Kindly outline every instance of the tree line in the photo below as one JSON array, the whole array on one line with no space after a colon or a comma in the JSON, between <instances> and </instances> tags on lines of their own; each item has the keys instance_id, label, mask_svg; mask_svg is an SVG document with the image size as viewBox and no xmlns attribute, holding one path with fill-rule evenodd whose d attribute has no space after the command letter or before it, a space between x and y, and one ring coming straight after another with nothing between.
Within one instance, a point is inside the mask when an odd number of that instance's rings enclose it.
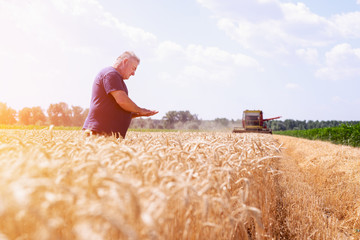
<instances>
[{"instance_id":1,"label":"tree line","mask_svg":"<svg viewBox=\"0 0 360 240\"><path fill-rule=\"evenodd\" d=\"M320 128L335 127L340 126L344 124L349 125L354 125L360 123L360 121L341 121L333 120L325 121L321 121L315 120L317 121L309 120L310 121L302 120L304 121L297 120L287 119L283 121L279 120L275 120L271 121L268 125L271 129L275 131L296 130L318 129Z\"/></svg>"},{"instance_id":2,"label":"tree line","mask_svg":"<svg viewBox=\"0 0 360 240\"><path fill-rule=\"evenodd\" d=\"M200 120L196 114L192 114L188 111L168 111L162 120L142 119L136 119L132 121L132 128L154 128L177 129L231 129L234 127L241 127L242 123L241 119L234 120L232 119L230 120L226 118L217 118L213 120ZM268 121L268 127L275 131L296 130L314 129L321 128L341 126L342 124L353 125L360 123L360 121L341 121L333 120L329 121L297 120L287 119L283 121L279 120Z\"/></svg>"},{"instance_id":3,"label":"tree line","mask_svg":"<svg viewBox=\"0 0 360 240\"><path fill-rule=\"evenodd\" d=\"M232 128L235 126L241 125L241 120L229 120L225 118L217 118L213 120L203 120L199 119L198 115L190 113L190 111L168 111L165 115L161 120L157 120L149 118L144 119L142 118L137 118L132 120L130 128L161 129L168 129L191 130L227 130Z\"/></svg>"},{"instance_id":4,"label":"tree line","mask_svg":"<svg viewBox=\"0 0 360 240\"><path fill-rule=\"evenodd\" d=\"M51 104L46 111L47 115L46 116L42 108L38 106L34 107L26 107L22 109L17 112L17 111L7 106L7 104L0 102L0 124L6 124L10 125L14 124L29 125L49 125L51 124L57 126L82 126L88 114L89 109L84 109L79 106L73 106L69 107L66 103L62 102L53 104Z\"/></svg>"},{"instance_id":5,"label":"tree line","mask_svg":"<svg viewBox=\"0 0 360 240\"><path fill-rule=\"evenodd\" d=\"M7 104L0 102L0 124L6 124L11 125L15 124L26 125L49 125L51 124L57 126L82 126L88 114L89 110L88 108L84 109L79 106L70 106L64 102L56 103L49 106L45 113L41 107L26 107L18 111L15 110L7 106ZM133 119L129 128L158 129L167 129L220 130L228 130L237 127L242 127L241 119L236 120L224 118L216 118L213 120L200 120L197 114L193 114L189 111L168 111L162 119L140 118ZM356 124L360 121L338 121L334 120L330 121L317 121L307 120L302 121L289 119L283 120L285 121L277 120L269 121L268 126L275 131L313 129L317 128L334 127L344 124Z\"/></svg>"}]
</instances>

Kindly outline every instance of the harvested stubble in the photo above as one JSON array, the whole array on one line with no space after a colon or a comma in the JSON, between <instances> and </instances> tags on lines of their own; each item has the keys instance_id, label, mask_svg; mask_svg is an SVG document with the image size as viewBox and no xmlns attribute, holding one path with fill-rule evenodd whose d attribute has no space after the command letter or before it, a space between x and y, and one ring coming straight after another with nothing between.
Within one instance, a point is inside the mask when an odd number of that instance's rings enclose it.
<instances>
[{"instance_id":1,"label":"harvested stubble","mask_svg":"<svg viewBox=\"0 0 360 240\"><path fill-rule=\"evenodd\" d=\"M278 228L275 215L276 202L273 163L278 159L280 146L271 136L255 134L208 133L141 133L129 132L126 140L121 140L111 137L86 136L80 131L25 130L2 130L0 134L0 239L200 239L270 239L275 235Z\"/></svg>"},{"instance_id":2,"label":"harvested stubble","mask_svg":"<svg viewBox=\"0 0 360 240\"><path fill-rule=\"evenodd\" d=\"M288 235L293 239L332 239L341 240L360 239L360 199L359 201L360 188L359 184L360 178L360 148L332 144L328 142L316 141L284 136L275 136L276 139L283 143L284 149L282 150L284 157L277 162L278 168L282 173L278 181L280 188L283 192L281 199L284 209L283 213L284 221L288 227Z\"/></svg>"}]
</instances>

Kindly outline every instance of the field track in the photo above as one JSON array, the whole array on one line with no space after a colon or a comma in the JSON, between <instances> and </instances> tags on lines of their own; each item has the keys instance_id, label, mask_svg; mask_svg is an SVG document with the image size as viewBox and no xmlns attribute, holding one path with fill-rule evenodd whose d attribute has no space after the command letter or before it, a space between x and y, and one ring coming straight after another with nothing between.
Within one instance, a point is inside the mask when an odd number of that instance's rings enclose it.
<instances>
[{"instance_id":1,"label":"field track","mask_svg":"<svg viewBox=\"0 0 360 240\"><path fill-rule=\"evenodd\" d=\"M327 142L313 141L291 137L281 136L275 135L274 138L283 143L283 156L278 163L278 168L282 173L279 179L279 184L282 191L281 201L283 206L282 222L286 223L288 236L299 239L360 239L360 149L346 146L332 144Z\"/></svg>"}]
</instances>

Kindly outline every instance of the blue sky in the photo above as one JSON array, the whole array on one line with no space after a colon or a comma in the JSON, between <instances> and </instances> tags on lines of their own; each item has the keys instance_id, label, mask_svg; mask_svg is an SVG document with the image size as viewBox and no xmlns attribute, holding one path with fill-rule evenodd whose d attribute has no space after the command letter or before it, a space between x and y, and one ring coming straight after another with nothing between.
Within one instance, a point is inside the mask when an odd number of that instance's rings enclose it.
<instances>
[{"instance_id":1,"label":"blue sky","mask_svg":"<svg viewBox=\"0 0 360 240\"><path fill-rule=\"evenodd\" d=\"M127 50L132 50L142 59L135 76L126 81L130 96L139 106L160 111L154 118L161 118L170 110L187 110L203 119L214 119L220 117L239 120L244 109L263 109L266 118L281 115L285 119L310 120L360 120L360 0L319 0L315 1L271 0L184 0L180 1L158 0L111 1L107 0L52 0L12 1L0 0L0 25L2 33L0 40L0 101L17 110L27 107L40 106L45 110L52 103L64 102L85 108L89 107L91 88L94 77L101 68L111 65L118 55Z\"/></svg>"}]
</instances>

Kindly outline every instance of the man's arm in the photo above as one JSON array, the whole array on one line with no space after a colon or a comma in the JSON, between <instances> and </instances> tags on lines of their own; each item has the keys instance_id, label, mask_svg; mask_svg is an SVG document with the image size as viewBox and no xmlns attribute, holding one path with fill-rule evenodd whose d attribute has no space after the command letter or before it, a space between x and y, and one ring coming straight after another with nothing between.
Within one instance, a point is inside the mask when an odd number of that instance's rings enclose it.
<instances>
[{"instance_id":1,"label":"man's arm","mask_svg":"<svg viewBox=\"0 0 360 240\"><path fill-rule=\"evenodd\" d=\"M151 116L156 114L159 111L154 111L143 108L138 107L127 95L124 91L120 90L115 91L111 92L111 94L114 98L120 107L126 111L131 112L133 113L133 117L147 116Z\"/></svg>"}]
</instances>

